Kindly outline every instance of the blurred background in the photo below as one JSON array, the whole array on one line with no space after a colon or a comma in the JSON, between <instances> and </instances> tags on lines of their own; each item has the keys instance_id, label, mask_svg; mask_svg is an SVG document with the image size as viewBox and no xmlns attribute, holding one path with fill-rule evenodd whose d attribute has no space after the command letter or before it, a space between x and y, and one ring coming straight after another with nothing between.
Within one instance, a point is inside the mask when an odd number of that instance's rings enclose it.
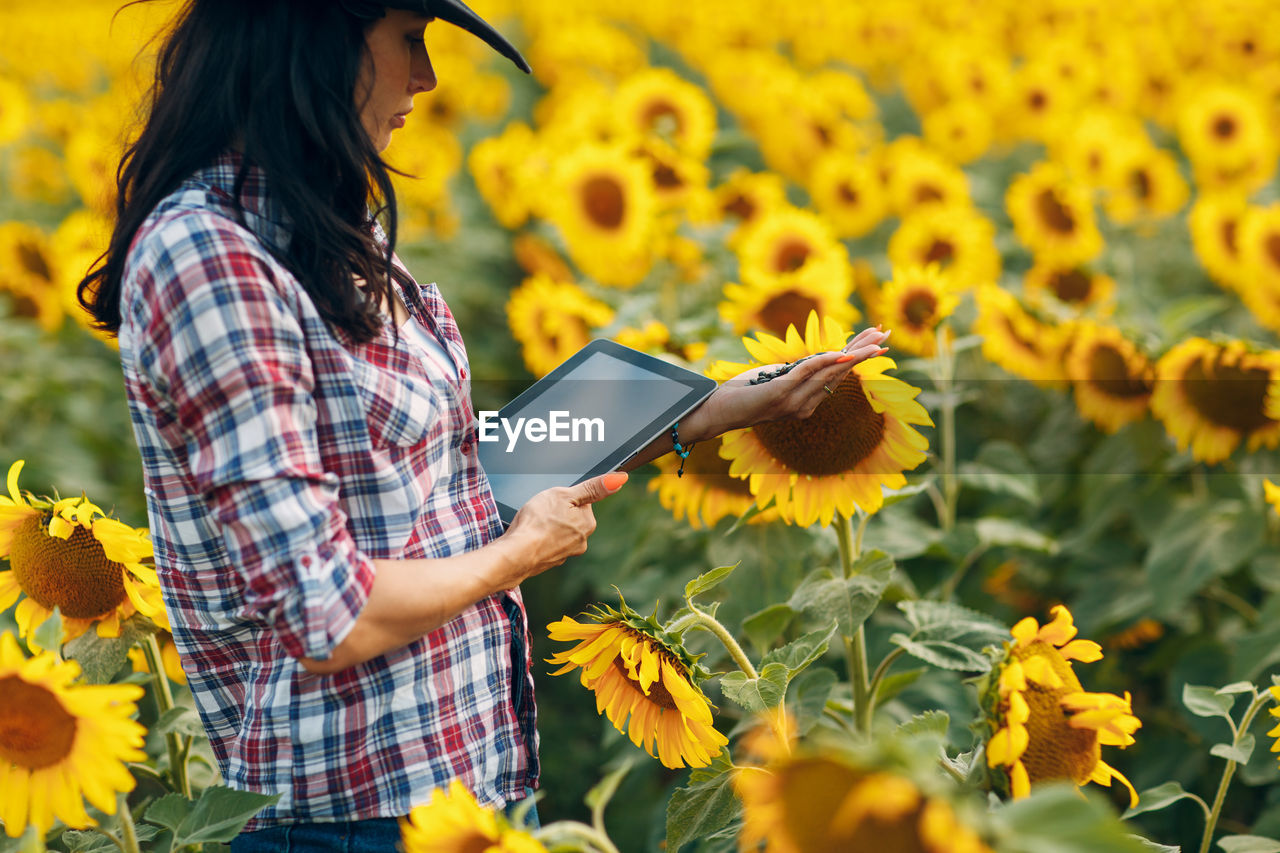
<instances>
[{"instance_id":1,"label":"blurred background","mask_svg":"<svg viewBox=\"0 0 1280 853\"><path fill-rule=\"evenodd\" d=\"M720 359L748 361L743 334L784 335L814 311L850 329L884 322L900 377L920 387L936 423L950 410L949 459L931 432L932 460L907 477L920 488L873 519L866 540L898 558L903 589L949 585L962 603L1012 622L1067 601L1082 628L1108 650L1090 688L1132 692L1143 735L1117 763L1140 789L1171 778L1209 798L1218 772L1203 748L1224 733L1180 708L1181 685L1259 678L1280 660L1280 542L1262 481L1277 472L1280 299L1280 218L1275 171L1280 142L1280 5L1268 0L1129 0L818 0L789 4L749 0L558 0L554 3L478 0L472 6L511 37L535 68L526 78L466 33L435 23L425 36L439 77L385 155L399 170L400 254L420 281L437 281L455 314L472 358L476 408L495 409L592 338L606 337L701 370ZM144 107L156 37L178 6L165 0L119 8L114 0L3 0L0 24L0 462L25 459L24 487L89 497L131 524L146 525L140 473L113 344L90 331L73 293L111 231L115 167ZM753 499L708 442L679 479L667 460L634 478L621 496L598 505L600 527L586 556L526 584L537 660L551 655L542 626L620 589L638 610L675 609L685 580L714 566L742 562L721 594L721 620L730 625L789 595L809 567L836 558L830 529L782 524L764 513L739 526ZM581 797L610 764L638 752L595 713L591 694L537 664L544 772L543 820L587 814ZM683 775L646 761L629 774L609 818L614 839L659 838L668 794ZM1221 826L1236 833L1280 834L1276 760L1261 749L1243 769ZM973 691L934 671L901 686L890 712L949 707L956 721L973 718ZM1177 806L1143 818L1149 836L1166 844L1197 836L1199 815ZM941 509L924 488L945 476L958 485L954 504ZM869 624L871 647L884 653L892 617Z\"/></svg>"}]
</instances>

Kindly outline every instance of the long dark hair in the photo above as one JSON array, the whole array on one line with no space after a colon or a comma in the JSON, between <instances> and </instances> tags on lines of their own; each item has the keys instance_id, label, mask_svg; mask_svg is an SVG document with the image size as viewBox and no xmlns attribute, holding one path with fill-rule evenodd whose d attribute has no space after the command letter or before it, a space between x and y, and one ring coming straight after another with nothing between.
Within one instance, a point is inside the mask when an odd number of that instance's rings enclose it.
<instances>
[{"instance_id":1,"label":"long dark hair","mask_svg":"<svg viewBox=\"0 0 1280 853\"><path fill-rule=\"evenodd\" d=\"M126 256L134 236L151 211L185 179L233 145L244 155L233 193L237 200L252 165L263 170L268 188L292 220L291 240L280 261L295 275L327 322L359 341L372 340L382 327L379 304L392 305L392 279L408 282L392 265L397 217L389 171L361 124L355 90L366 55L364 31L382 12L377 4L346 4L325 0L188 0L159 53L149 115L137 139L127 149L117 173L116 225L108 248L78 287L77 296L102 331L117 334L121 324L120 294ZM379 247L370 228L375 216L385 221L388 245Z\"/></svg>"}]
</instances>

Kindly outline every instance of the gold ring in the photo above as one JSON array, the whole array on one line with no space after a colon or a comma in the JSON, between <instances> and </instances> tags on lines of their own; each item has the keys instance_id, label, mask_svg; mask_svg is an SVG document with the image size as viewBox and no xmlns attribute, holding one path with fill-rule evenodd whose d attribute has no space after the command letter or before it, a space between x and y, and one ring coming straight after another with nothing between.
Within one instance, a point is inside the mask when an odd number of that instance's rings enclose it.
<instances>
[{"instance_id":1,"label":"gold ring","mask_svg":"<svg viewBox=\"0 0 1280 853\"><path fill-rule=\"evenodd\" d=\"M834 392L825 384L824 383L823 387L827 394L833 396Z\"/></svg>"}]
</instances>

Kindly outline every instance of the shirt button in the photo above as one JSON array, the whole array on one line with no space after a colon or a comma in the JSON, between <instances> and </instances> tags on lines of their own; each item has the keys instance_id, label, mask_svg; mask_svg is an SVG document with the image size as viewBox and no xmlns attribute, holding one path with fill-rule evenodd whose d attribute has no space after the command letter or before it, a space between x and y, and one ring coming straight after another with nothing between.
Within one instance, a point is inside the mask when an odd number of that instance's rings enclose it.
<instances>
[{"instance_id":1,"label":"shirt button","mask_svg":"<svg viewBox=\"0 0 1280 853\"><path fill-rule=\"evenodd\" d=\"M472 450L472 445L470 441L464 441L461 445L460 449L463 454L469 455Z\"/></svg>"},{"instance_id":2,"label":"shirt button","mask_svg":"<svg viewBox=\"0 0 1280 853\"><path fill-rule=\"evenodd\" d=\"M300 560L301 565L304 567L310 567L312 563L312 560L310 556L303 556Z\"/></svg>"},{"instance_id":3,"label":"shirt button","mask_svg":"<svg viewBox=\"0 0 1280 853\"><path fill-rule=\"evenodd\" d=\"M465 368L461 368L460 371L460 377L463 381L467 379L467 372Z\"/></svg>"}]
</instances>

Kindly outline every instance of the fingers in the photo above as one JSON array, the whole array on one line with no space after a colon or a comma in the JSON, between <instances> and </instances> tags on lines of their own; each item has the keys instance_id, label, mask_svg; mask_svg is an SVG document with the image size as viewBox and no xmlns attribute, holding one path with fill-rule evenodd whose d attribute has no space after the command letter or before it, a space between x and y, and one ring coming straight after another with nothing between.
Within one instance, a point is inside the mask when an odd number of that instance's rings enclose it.
<instances>
[{"instance_id":1,"label":"fingers","mask_svg":"<svg viewBox=\"0 0 1280 853\"><path fill-rule=\"evenodd\" d=\"M891 333L891 330L885 331L878 327L864 329L848 341L842 349L846 352L851 352L869 345L882 346Z\"/></svg>"},{"instance_id":2,"label":"fingers","mask_svg":"<svg viewBox=\"0 0 1280 853\"><path fill-rule=\"evenodd\" d=\"M570 499L573 505L581 507L590 505L619 490L629 480L629 475L624 472L611 472L606 474L593 478L570 488Z\"/></svg>"}]
</instances>

